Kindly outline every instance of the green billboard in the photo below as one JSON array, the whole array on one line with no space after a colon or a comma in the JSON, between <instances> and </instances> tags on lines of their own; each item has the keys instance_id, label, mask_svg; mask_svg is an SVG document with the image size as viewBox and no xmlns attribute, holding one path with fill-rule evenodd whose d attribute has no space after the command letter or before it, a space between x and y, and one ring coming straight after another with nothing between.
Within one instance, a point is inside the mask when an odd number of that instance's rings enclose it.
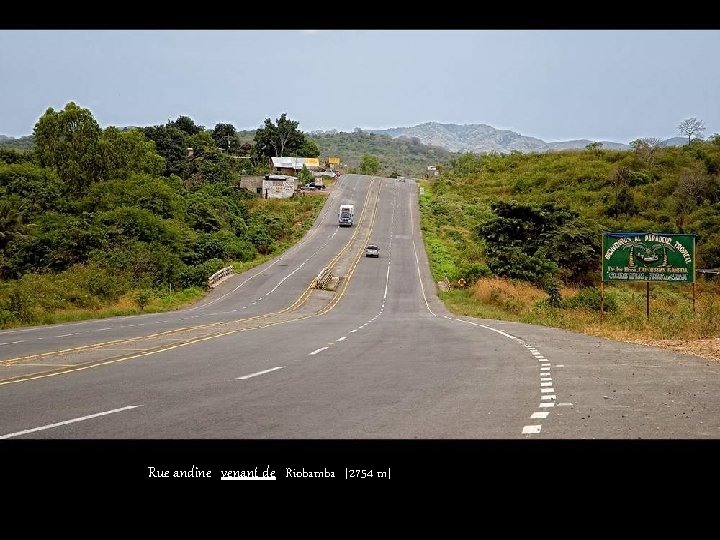
<instances>
[{"instance_id":1,"label":"green billboard","mask_svg":"<svg viewBox=\"0 0 720 540\"><path fill-rule=\"evenodd\" d=\"M602 278L603 282L614 281L626 281L695 283L695 235L685 234L609 232L603 234L602 245Z\"/></svg>"}]
</instances>

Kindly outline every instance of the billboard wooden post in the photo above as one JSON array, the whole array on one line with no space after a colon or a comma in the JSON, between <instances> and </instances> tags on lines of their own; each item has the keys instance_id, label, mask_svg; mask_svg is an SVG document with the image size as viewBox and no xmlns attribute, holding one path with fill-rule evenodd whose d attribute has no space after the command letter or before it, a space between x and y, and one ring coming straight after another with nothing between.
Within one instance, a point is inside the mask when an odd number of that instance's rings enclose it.
<instances>
[{"instance_id":1,"label":"billboard wooden post","mask_svg":"<svg viewBox=\"0 0 720 540\"><path fill-rule=\"evenodd\" d=\"M600 290L601 294L600 305L600 321L602 324L604 317L604 285L605 277L603 269L602 255L604 255L605 251L605 234L602 234L601 239L601 258L600 262L601 276L601 286Z\"/></svg>"},{"instance_id":2,"label":"billboard wooden post","mask_svg":"<svg viewBox=\"0 0 720 540\"><path fill-rule=\"evenodd\" d=\"M650 282L646 282L646 317L649 321L650 313Z\"/></svg>"}]
</instances>

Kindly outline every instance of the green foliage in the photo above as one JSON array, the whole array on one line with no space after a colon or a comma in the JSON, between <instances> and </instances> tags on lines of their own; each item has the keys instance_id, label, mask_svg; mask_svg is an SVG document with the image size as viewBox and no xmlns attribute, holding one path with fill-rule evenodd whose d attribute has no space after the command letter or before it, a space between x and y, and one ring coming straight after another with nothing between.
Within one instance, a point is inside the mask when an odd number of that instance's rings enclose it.
<instances>
[{"instance_id":1,"label":"green foliage","mask_svg":"<svg viewBox=\"0 0 720 540\"><path fill-rule=\"evenodd\" d=\"M39 119L34 128L36 151L42 166L54 169L73 195L81 195L86 192L89 186L102 178L103 166L100 149L101 129L89 110L81 108L73 102L69 102L63 111L55 112L52 108L48 108L44 115Z\"/></svg>"},{"instance_id":2,"label":"green foliage","mask_svg":"<svg viewBox=\"0 0 720 540\"><path fill-rule=\"evenodd\" d=\"M35 159L35 155L34 151L24 150L20 150L10 147L4 147L5 140L0 139L0 163L13 164L27 162L31 162Z\"/></svg>"},{"instance_id":3,"label":"green foliage","mask_svg":"<svg viewBox=\"0 0 720 540\"><path fill-rule=\"evenodd\" d=\"M299 155L303 157L312 157L316 158L320 156L320 150L318 144L313 140L307 137L306 137L303 145L300 150Z\"/></svg>"},{"instance_id":4,"label":"green foliage","mask_svg":"<svg viewBox=\"0 0 720 540\"><path fill-rule=\"evenodd\" d=\"M128 178L121 180L110 180L91 186L87 194L80 203L80 208L89 212L96 211L105 211L120 207L126 207L133 206L144 209L163 218L180 217L183 212L186 203L182 196L177 190L170 186L168 181L145 174L133 173Z\"/></svg>"},{"instance_id":5,"label":"green foliage","mask_svg":"<svg viewBox=\"0 0 720 540\"><path fill-rule=\"evenodd\" d=\"M381 164L378 174L382 176L389 176L392 172L396 171L405 176L424 177L428 165L449 165L450 158L453 154L443 148L425 145L416 139L401 138L395 139L388 136L358 130L352 133L342 132L337 133L313 134L312 138L318 145L321 156L340 156L345 168L351 170L359 169L364 154L377 156Z\"/></svg>"},{"instance_id":6,"label":"green foliage","mask_svg":"<svg viewBox=\"0 0 720 540\"><path fill-rule=\"evenodd\" d=\"M300 184L303 185L310 183L315 179L312 174L304 164L303 167L298 173L297 177Z\"/></svg>"},{"instance_id":7,"label":"green foliage","mask_svg":"<svg viewBox=\"0 0 720 540\"><path fill-rule=\"evenodd\" d=\"M272 237L266 229L260 225L254 225L248 230L248 235L252 243L256 248L258 252L264 255L272 252L273 244Z\"/></svg>"},{"instance_id":8,"label":"green foliage","mask_svg":"<svg viewBox=\"0 0 720 540\"><path fill-rule=\"evenodd\" d=\"M467 285L470 285L476 282L483 277L488 277L493 274L486 264L482 263L466 263L459 266L458 273L460 278L464 279Z\"/></svg>"},{"instance_id":9,"label":"green foliage","mask_svg":"<svg viewBox=\"0 0 720 540\"><path fill-rule=\"evenodd\" d=\"M165 159L155 152L155 143L147 139L143 131L139 129L132 129L121 131L115 127L110 126L103 132L99 142L99 150L102 161L102 177L107 180L122 179L128 179L132 174L144 173L148 175L155 176L162 174L166 166Z\"/></svg>"},{"instance_id":10,"label":"green foliage","mask_svg":"<svg viewBox=\"0 0 720 540\"><path fill-rule=\"evenodd\" d=\"M231 165L225 155L212 146L206 146L210 140L196 141L196 143L202 145L197 147L197 152L191 157L185 160L182 170L182 175L185 180L185 185L188 189L193 190L201 188L206 184L223 184L230 185L234 177ZM199 139L209 139L209 135L204 133L195 137Z\"/></svg>"},{"instance_id":11,"label":"green foliage","mask_svg":"<svg viewBox=\"0 0 720 540\"><path fill-rule=\"evenodd\" d=\"M150 302L154 295L152 289L142 288L144 289L137 290L134 295L134 299L140 309L144 310L145 306Z\"/></svg>"},{"instance_id":12,"label":"green foliage","mask_svg":"<svg viewBox=\"0 0 720 540\"><path fill-rule=\"evenodd\" d=\"M14 240L5 248L5 257L0 268L0 278L13 278L29 272L37 271L44 272L65 270L75 263L87 261L91 252L97 249L104 249L107 245L109 238L108 232L105 227L99 226L87 216L75 216L60 214L56 212L48 212L37 219L32 235L25 235Z\"/></svg>"},{"instance_id":13,"label":"green foliage","mask_svg":"<svg viewBox=\"0 0 720 540\"><path fill-rule=\"evenodd\" d=\"M237 130L232 124L226 123L217 123L212 132L212 138L216 146L232 154L239 154L241 151L241 146L239 138L237 136Z\"/></svg>"},{"instance_id":14,"label":"green foliage","mask_svg":"<svg viewBox=\"0 0 720 540\"><path fill-rule=\"evenodd\" d=\"M200 264L188 267L184 270L180 276L180 282L183 287L188 287L195 286L206 287L209 277L224 267L224 262L220 259L211 259Z\"/></svg>"},{"instance_id":15,"label":"green foliage","mask_svg":"<svg viewBox=\"0 0 720 540\"><path fill-rule=\"evenodd\" d=\"M5 198L17 197L21 202L17 206L17 210L25 221L29 222L45 212L52 210L61 210L65 207L63 194L63 185L54 170L43 168L29 162L17 162L12 164L0 164L0 202Z\"/></svg>"},{"instance_id":16,"label":"green foliage","mask_svg":"<svg viewBox=\"0 0 720 540\"><path fill-rule=\"evenodd\" d=\"M22 206L23 202L18 196L7 198L0 199L0 248L3 248L12 240L25 237L24 233L27 227L23 220Z\"/></svg>"},{"instance_id":17,"label":"green foliage","mask_svg":"<svg viewBox=\"0 0 720 540\"><path fill-rule=\"evenodd\" d=\"M476 234L484 240L488 266L496 275L526 280L540 285L548 280L547 276L556 274L559 269L558 262L562 259L572 259L575 253L567 253L562 238L558 240L556 236L561 228L570 223L579 216L565 208L549 203L539 206L523 205L514 201L508 202L499 201L492 203L491 207L496 216L476 228ZM581 234L582 226L566 226L562 235L571 239Z\"/></svg>"},{"instance_id":18,"label":"green foliage","mask_svg":"<svg viewBox=\"0 0 720 540\"><path fill-rule=\"evenodd\" d=\"M263 201L236 187L237 161L218 149L221 140L236 133L230 124L218 124L212 133L186 117L143 129L99 129L90 112L70 102L63 112L47 111L36 125L37 152L0 149L0 325L36 324L80 316L78 310L85 310L84 318L103 306L140 298L140 310L157 309L162 304L159 290L205 287L209 275L232 262L249 267L298 239L312 223L324 200L316 197ZM236 134L238 152L250 151L246 134ZM115 311L127 313L125 306Z\"/></svg>"},{"instance_id":19,"label":"green foliage","mask_svg":"<svg viewBox=\"0 0 720 540\"><path fill-rule=\"evenodd\" d=\"M575 295L565 299L563 303L564 307L574 309L584 309L592 311L600 311L601 303L601 297L600 290L595 287L588 287L579 290ZM616 312L618 305L616 295L613 291L608 291L605 295L603 309L604 312Z\"/></svg>"},{"instance_id":20,"label":"green foliage","mask_svg":"<svg viewBox=\"0 0 720 540\"><path fill-rule=\"evenodd\" d=\"M12 154L2 154L6 150L18 153L14 155L26 155L31 158L34 157L35 139L33 135L16 138L4 138L0 135L0 160L6 159L2 156L7 156Z\"/></svg>"},{"instance_id":21,"label":"green foliage","mask_svg":"<svg viewBox=\"0 0 720 540\"><path fill-rule=\"evenodd\" d=\"M178 243L183 231L172 221L164 219L143 208L122 206L105 212L98 213L96 221L107 230L112 231L113 236L117 238L118 236L128 239L135 239L145 242L152 242L156 241L167 244L174 245Z\"/></svg>"},{"instance_id":22,"label":"green foliage","mask_svg":"<svg viewBox=\"0 0 720 540\"><path fill-rule=\"evenodd\" d=\"M159 243L149 243L136 240L131 240L118 247L110 249L101 254L97 252L93 254L95 263L111 272L125 276L131 287L141 286L145 287L149 284L156 287L166 284L181 285L180 277L187 267L183 262L179 254L170 246Z\"/></svg>"},{"instance_id":23,"label":"green foliage","mask_svg":"<svg viewBox=\"0 0 720 540\"><path fill-rule=\"evenodd\" d=\"M143 132L148 139L154 142L157 153L165 159L165 173L166 177L174 174L182 177L185 161L188 156L188 148L190 147L189 134L168 122L168 125L162 126L158 125L143 128Z\"/></svg>"},{"instance_id":24,"label":"green foliage","mask_svg":"<svg viewBox=\"0 0 720 540\"><path fill-rule=\"evenodd\" d=\"M261 128L257 129L254 138L254 146L258 158L264 158L288 156L299 156L305 146L306 141L304 133L298 129L299 122L287 119L287 113L284 113L273 123L270 118L265 119L264 124Z\"/></svg>"},{"instance_id":25,"label":"green foliage","mask_svg":"<svg viewBox=\"0 0 720 540\"><path fill-rule=\"evenodd\" d=\"M496 274L531 281L551 295L560 283L584 286L596 284L599 279L601 234L603 230L673 232L686 231L697 235L697 266L707 268L720 268L720 178L714 171L715 163L720 163L720 146L714 141L694 141L691 147L660 147L658 141L648 139L635 143L633 151L593 150L540 154L482 155L464 154L453 159L451 167L425 184L425 194L420 197L421 223L433 269L443 265L443 274L458 275L470 264L485 264Z\"/></svg>"},{"instance_id":26,"label":"green foliage","mask_svg":"<svg viewBox=\"0 0 720 540\"><path fill-rule=\"evenodd\" d=\"M380 161L378 157L370 154L364 154L358 171L362 174L371 175L377 175L380 169Z\"/></svg>"},{"instance_id":27,"label":"green foliage","mask_svg":"<svg viewBox=\"0 0 720 540\"><path fill-rule=\"evenodd\" d=\"M190 117L186 116L179 116L176 120L168 122L167 126L171 128L175 128L179 129L184 132L189 136L193 136L200 133L204 132L204 127L196 124Z\"/></svg>"}]
</instances>

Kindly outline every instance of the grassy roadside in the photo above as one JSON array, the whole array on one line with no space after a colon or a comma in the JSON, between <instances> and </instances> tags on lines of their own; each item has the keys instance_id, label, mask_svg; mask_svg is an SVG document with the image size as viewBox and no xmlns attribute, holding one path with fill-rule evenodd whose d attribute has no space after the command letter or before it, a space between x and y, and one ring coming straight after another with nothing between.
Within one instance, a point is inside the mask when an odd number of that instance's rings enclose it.
<instances>
[{"instance_id":1,"label":"grassy roadside","mask_svg":"<svg viewBox=\"0 0 720 540\"><path fill-rule=\"evenodd\" d=\"M489 319L508 320L560 328L618 340L708 339L720 336L720 284L701 282L696 285L695 313L693 312L692 291L689 285L652 284L650 294L650 318L646 313L646 293L644 284L622 285L606 287L606 308L602 322L599 310L599 292L595 289L562 288L563 307L552 307L547 302L548 294L526 283L498 278L482 278L469 288L460 288L438 293L448 309L457 314Z\"/></svg>"},{"instance_id":2,"label":"grassy roadside","mask_svg":"<svg viewBox=\"0 0 720 540\"><path fill-rule=\"evenodd\" d=\"M720 279L710 280L700 278L696 284L694 309L691 285L681 284L653 283L650 288L650 318L646 314L646 288L644 283L624 284L610 284L605 287L604 318L600 318L600 291L597 286L583 289L567 287L561 289L561 307L553 307L548 302L548 293L525 282L491 276L482 261L482 254L476 245L470 245L466 228L449 226L432 211L432 184L422 180L423 194L420 198L421 224L424 242L434 280L438 282L448 279L453 287L448 291L438 291L438 295L448 309L455 314L487 319L506 320L559 328L621 341L644 343L667 347L687 352L720 360ZM458 270L457 260L470 261L478 267L478 280L466 287L457 286L457 277L468 270Z\"/></svg>"},{"instance_id":3,"label":"grassy roadside","mask_svg":"<svg viewBox=\"0 0 720 540\"><path fill-rule=\"evenodd\" d=\"M0 310L0 329L20 328L30 326L64 323L93 319L99 319L148 313L159 313L182 309L202 299L209 292L204 288L195 286L180 290L164 289L133 289L128 291L113 302L101 302L80 288L75 288L77 294L75 301L83 305L72 305L72 301L61 298L61 290L75 287L80 280L76 277L83 269L77 269L54 275L37 276L37 281L27 285L28 292L33 289L40 302L47 301L50 296L58 307L51 309L44 309L38 304L28 310L27 322L3 321ZM293 229L287 240L276 245L272 253L261 255L250 261L228 261L227 265L233 267L235 273L242 273L280 255L298 242L307 232L323 207L326 197L313 197L307 211L297 213ZM263 200L258 204L266 204Z\"/></svg>"}]
</instances>

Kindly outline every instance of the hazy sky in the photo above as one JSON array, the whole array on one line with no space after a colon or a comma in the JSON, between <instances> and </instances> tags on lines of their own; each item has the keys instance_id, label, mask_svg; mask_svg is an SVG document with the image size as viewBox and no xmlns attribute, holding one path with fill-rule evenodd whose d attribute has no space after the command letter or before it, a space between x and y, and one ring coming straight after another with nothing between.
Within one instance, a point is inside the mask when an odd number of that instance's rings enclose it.
<instances>
[{"instance_id":1,"label":"hazy sky","mask_svg":"<svg viewBox=\"0 0 720 540\"><path fill-rule=\"evenodd\" d=\"M681 121L691 116L705 121L705 136L720 132L720 30L321 30L0 30L0 134L18 137L31 134L35 124L49 106L59 111L70 101L90 110L101 127L163 124L183 114L210 129L218 123L232 123L237 129L256 129L267 118L275 119L285 112L304 131L336 129L346 131L416 125L428 121L462 124L482 123L551 141L581 138L627 142L640 137L673 138Z\"/></svg>"}]
</instances>

